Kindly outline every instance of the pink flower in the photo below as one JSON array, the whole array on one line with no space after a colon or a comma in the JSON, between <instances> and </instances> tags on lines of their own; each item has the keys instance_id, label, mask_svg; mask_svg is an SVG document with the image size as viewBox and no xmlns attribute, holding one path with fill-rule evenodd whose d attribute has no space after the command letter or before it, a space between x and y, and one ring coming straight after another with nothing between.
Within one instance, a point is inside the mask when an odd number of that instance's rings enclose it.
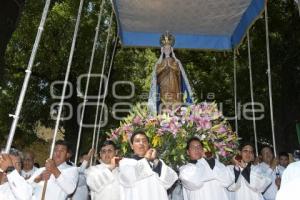
<instances>
[{"instance_id":1,"label":"pink flower","mask_svg":"<svg viewBox=\"0 0 300 200\"><path fill-rule=\"evenodd\" d=\"M221 126L217 132L219 133L223 133L227 132L226 128L223 126Z\"/></svg>"},{"instance_id":2,"label":"pink flower","mask_svg":"<svg viewBox=\"0 0 300 200\"><path fill-rule=\"evenodd\" d=\"M138 116L136 116L133 120L133 124L140 125L142 125L142 119Z\"/></svg>"},{"instance_id":3,"label":"pink flower","mask_svg":"<svg viewBox=\"0 0 300 200\"><path fill-rule=\"evenodd\" d=\"M170 126L170 130L169 128L170 132L174 135L172 136L176 136L177 133L179 129L176 125L175 123L171 123Z\"/></svg>"},{"instance_id":4,"label":"pink flower","mask_svg":"<svg viewBox=\"0 0 300 200\"><path fill-rule=\"evenodd\" d=\"M227 155L227 152L222 148L221 147L219 154L220 155L224 157L228 156Z\"/></svg>"},{"instance_id":5,"label":"pink flower","mask_svg":"<svg viewBox=\"0 0 300 200\"><path fill-rule=\"evenodd\" d=\"M158 129L156 133L160 136L162 136L164 133L162 129Z\"/></svg>"},{"instance_id":6,"label":"pink flower","mask_svg":"<svg viewBox=\"0 0 300 200\"><path fill-rule=\"evenodd\" d=\"M133 128L131 124L126 124L125 126L124 124L123 131L126 133L131 133L133 130Z\"/></svg>"}]
</instances>

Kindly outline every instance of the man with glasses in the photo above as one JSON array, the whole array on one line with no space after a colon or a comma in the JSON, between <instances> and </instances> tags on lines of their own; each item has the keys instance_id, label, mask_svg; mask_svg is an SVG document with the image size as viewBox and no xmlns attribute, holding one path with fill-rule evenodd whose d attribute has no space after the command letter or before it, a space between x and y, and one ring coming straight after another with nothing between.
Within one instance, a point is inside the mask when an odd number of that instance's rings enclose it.
<instances>
[{"instance_id":1,"label":"man with glasses","mask_svg":"<svg viewBox=\"0 0 300 200\"><path fill-rule=\"evenodd\" d=\"M227 200L229 199L227 190L226 189L232 182L230 178L229 172L225 166L210 154L205 155L202 143L198 137L193 137L187 141L187 154L190 158L190 162L180 168L179 178L183 185L183 192L184 200Z\"/></svg>"},{"instance_id":2,"label":"man with glasses","mask_svg":"<svg viewBox=\"0 0 300 200\"><path fill-rule=\"evenodd\" d=\"M20 174L21 170L21 161L22 153L17 150L12 148L9 154L4 154L0 153L0 200L31 200L32 196L32 189L31 187Z\"/></svg>"},{"instance_id":3,"label":"man with glasses","mask_svg":"<svg viewBox=\"0 0 300 200\"><path fill-rule=\"evenodd\" d=\"M110 200L120 200L120 193L118 177L119 171L118 166L118 162L120 159L120 157L117 157L117 149L115 144L111 141L105 141L102 145L100 149L100 164L98 165L89 167L85 172L87 185L89 186L91 192L91 196L92 200L103 200L101 199Z\"/></svg>"}]
</instances>

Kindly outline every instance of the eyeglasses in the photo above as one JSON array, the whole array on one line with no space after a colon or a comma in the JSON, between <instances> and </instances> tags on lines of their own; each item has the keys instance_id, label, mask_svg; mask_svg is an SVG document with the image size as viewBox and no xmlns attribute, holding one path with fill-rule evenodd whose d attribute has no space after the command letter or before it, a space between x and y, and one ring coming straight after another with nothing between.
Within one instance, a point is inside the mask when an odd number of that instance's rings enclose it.
<instances>
[{"instance_id":1,"label":"eyeglasses","mask_svg":"<svg viewBox=\"0 0 300 200\"><path fill-rule=\"evenodd\" d=\"M189 149L194 151L198 150L196 151L203 150L203 147L199 145L195 146L190 146Z\"/></svg>"}]
</instances>

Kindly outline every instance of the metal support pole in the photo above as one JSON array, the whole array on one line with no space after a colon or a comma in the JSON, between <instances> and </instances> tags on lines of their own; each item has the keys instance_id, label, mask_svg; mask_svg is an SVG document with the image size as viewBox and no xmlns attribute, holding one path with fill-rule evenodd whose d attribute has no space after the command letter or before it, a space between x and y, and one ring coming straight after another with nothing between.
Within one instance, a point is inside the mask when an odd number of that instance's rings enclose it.
<instances>
[{"instance_id":1,"label":"metal support pole","mask_svg":"<svg viewBox=\"0 0 300 200\"><path fill-rule=\"evenodd\" d=\"M5 153L9 153L12 143L14 137L20 114L24 99L27 89L31 74L31 72L35 59L35 58L40 41L44 28L45 23L47 16L51 0L47 0L44 7L42 17L39 26L34 45L31 54L29 62L26 71L25 70L26 74L23 84L18 102L15 113L14 115L10 114L9 116L13 117L13 121L11 127L7 142L6 144Z\"/></svg>"},{"instance_id":2,"label":"metal support pole","mask_svg":"<svg viewBox=\"0 0 300 200\"><path fill-rule=\"evenodd\" d=\"M92 71L93 64L95 51L98 39L100 26L102 15L104 4L105 0L102 0L98 17L98 20L95 33L93 47L91 56L90 61L87 80L85 90L85 92L83 104L80 121L78 135L76 149L75 158L74 162L76 166L77 165L79 150L81 139L82 128L85 110L87 99L89 84L90 80L90 76Z\"/></svg>"},{"instance_id":3,"label":"metal support pole","mask_svg":"<svg viewBox=\"0 0 300 200\"><path fill-rule=\"evenodd\" d=\"M272 135L273 147L274 151L274 155L276 158L277 154L276 142L274 125L273 108L272 91L272 83L270 58L270 53L269 40L269 36L268 19L267 3L266 1L265 8L265 19L266 37L266 43L267 57L268 71L267 69L268 78L269 94L270 112L271 123Z\"/></svg>"}]
</instances>

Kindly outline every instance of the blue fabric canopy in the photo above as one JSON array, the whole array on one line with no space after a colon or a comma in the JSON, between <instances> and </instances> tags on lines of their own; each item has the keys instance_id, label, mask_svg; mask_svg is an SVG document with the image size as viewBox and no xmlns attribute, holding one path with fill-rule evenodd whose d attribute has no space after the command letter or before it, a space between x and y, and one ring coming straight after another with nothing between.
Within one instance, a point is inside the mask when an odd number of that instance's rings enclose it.
<instances>
[{"instance_id":1,"label":"blue fabric canopy","mask_svg":"<svg viewBox=\"0 0 300 200\"><path fill-rule=\"evenodd\" d=\"M113 0L114 9L117 16L119 31L119 35L124 46L147 47L160 47L159 40L160 36L167 31L168 31L176 37L175 48L199 49L222 50L229 50L239 45L248 29L260 15L264 8L265 0Z\"/></svg>"}]
</instances>

